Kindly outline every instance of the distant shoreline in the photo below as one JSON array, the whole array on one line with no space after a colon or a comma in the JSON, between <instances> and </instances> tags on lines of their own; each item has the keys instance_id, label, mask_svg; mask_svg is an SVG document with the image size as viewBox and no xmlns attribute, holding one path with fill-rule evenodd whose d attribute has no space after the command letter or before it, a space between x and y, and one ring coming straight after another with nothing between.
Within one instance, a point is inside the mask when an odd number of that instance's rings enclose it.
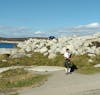
<instances>
[{"instance_id":1,"label":"distant shoreline","mask_svg":"<svg viewBox=\"0 0 100 95\"><path fill-rule=\"evenodd\" d=\"M30 39L28 38L37 39L48 39L48 37L32 37L20 38L8 38L0 37L0 41L24 41Z\"/></svg>"},{"instance_id":2,"label":"distant shoreline","mask_svg":"<svg viewBox=\"0 0 100 95\"><path fill-rule=\"evenodd\" d=\"M0 41L0 43L8 43L17 44L22 41Z\"/></svg>"},{"instance_id":3,"label":"distant shoreline","mask_svg":"<svg viewBox=\"0 0 100 95\"><path fill-rule=\"evenodd\" d=\"M29 38L36 39L49 39L46 37L33 37L21 38L4 38L0 37L0 43L12 43L19 44L17 43L22 42L29 39Z\"/></svg>"}]
</instances>

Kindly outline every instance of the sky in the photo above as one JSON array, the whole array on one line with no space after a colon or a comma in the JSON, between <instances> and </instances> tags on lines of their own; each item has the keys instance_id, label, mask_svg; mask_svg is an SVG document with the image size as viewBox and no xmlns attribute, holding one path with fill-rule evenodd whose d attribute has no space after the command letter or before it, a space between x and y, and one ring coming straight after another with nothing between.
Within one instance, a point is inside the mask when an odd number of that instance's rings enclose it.
<instances>
[{"instance_id":1,"label":"sky","mask_svg":"<svg viewBox=\"0 0 100 95\"><path fill-rule=\"evenodd\" d=\"M100 32L100 0L0 0L0 37L24 37L43 36L48 36L52 35L57 36L66 35L70 35L77 34L75 35L83 34L81 35L87 34L91 34Z\"/></svg>"}]
</instances>

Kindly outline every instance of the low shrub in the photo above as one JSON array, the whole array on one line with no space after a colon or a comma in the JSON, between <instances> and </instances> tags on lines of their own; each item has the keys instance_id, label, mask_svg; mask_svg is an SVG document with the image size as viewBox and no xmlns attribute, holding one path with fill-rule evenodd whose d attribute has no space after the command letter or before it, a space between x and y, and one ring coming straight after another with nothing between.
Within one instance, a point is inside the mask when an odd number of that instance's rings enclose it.
<instances>
[{"instance_id":1,"label":"low shrub","mask_svg":"<svg viewBox=\"0 0 100 95\"><path fill-rule=\"evenodd\" d=\"M0 61L1 61L8 58L9 56L9 54L0 54Z\"/></svg>"}]
</instances>

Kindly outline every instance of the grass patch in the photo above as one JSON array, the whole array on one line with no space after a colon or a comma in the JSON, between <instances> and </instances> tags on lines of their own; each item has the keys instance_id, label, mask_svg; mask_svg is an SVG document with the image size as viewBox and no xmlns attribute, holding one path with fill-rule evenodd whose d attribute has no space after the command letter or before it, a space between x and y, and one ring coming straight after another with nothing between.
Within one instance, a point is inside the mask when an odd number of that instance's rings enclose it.
<instances>
[{"instance_id":1,"label":"grass patch","mask_svg":"<svg viewBox=\"0 0 100 95\"><path fill-rule=\"evenodd\" d=\"M93 74L99 72L100 72L100 68L95 68L94 65L99 63L100 61L100 55L96 56L97 57L90 58L89 56L85 55L81 55L79 56L73 56L72 58L72 62L74 62L74 63L77 67L77 69L78 67L77 72L85 74ZM94 61L91 63L87 60L91 59Z\"/></svg>"},{"instance_id":2,"label":"grass patch","mask_svg":"<svg viewBox=\"0 0 100 95\"><path fill-rule=\"evenodd\" d=\"M8 94L11 95L20 95L17 93L13 93L15 94Z\"/></svg>"},{"instance_id":3,"label":"grass patch","mask_svg":"<svg viewBox=\"0 0 100 95\"><path fill-rule=\"evenodd\" d=\"M2 62L0 63L0 67L6 67L11 66L15 65L13 66L18 65L16 66L22 65L26 66L37 65L42 66L40 65L54 66L63 66L64 59L62 55L59 54L56 58L52 59L48 59L48 57L47 56L43 56L43 54L39 53L34 53L33 52L32 57L28 57L18 58L12 58L14 59L10 58L6 61L8 62Z\"/></svg>"},{"instance_id":4,"label":"grass patch","mask_svg":"<svg viewBox=\"0 0 100 95\"><path fill-rule=\"evenodd\" d=\"M41 66L64 66L64 59L63 55L59 54L55 57L57 58L52 59L48 59L48 58L47 56L43 56L43 54L39 53L35 53L33 52L31 57L16 58L12 58L14 59L10 58L6 61L8 62L2 62L0 63L0 67L15 66L15 65L18 66L24 65L25 66L37 65L39 66L43 65ZM92 67L96 64L100 63L100 55L96 56L97 57L90 58L89 56L85 55L76 55L78 56L73 55L72 58L72 62L76 65L78 69L77 68L77 72L82 73L93 73L100 72L100 69L98 68L97 68ZM91 59L94 61L90 63L88 60Z\"/></svg>"},{"instance_id":5,"label":"grass patch","mask_svg":"<svg viewBox=\"0 0 100 95\"><path fill-rule=\"evenodd\" d=\"M100 72L100 68L95 68L92 66L85 66L82 68L77 70L77 72L84 74L94 74L98 72Z\"/></svg>"},{"instance_id":6,"label":"grass patch","mask_svg":"<svg viewBox=\"0 0 100 95\"><path fill-rule=\"evenodd\" d=\"M0 54L0 61L1 61L8 58L9 56L9 54Z\"/></svg>"},{"instance_id":7,"label":"grass patch","mask_svg":"<svg viewBox=\"0 0 100 95\"><path fill-rule=\"evenodd\" d=\"M100 55L95 57L91 59L95 60L94 61L94 66L96 64L100 64Z\"/></svg>"},{"instance_id":8,"label":"grass patch","mask_svg":"<svg viewBox=\"0 0 100 95\"><path fill-rule=\"evenodd\" d=\"M15 69L13 70L9 70L4 72L0 74L0 89L1 91L5 89L6 91L6 89L10 89L14 88L15 89L23 87L32 87L39 86L43 83L44 83L45 80L47 80L47 76L49 75L39 75L31 73L28 72L23 69Z\"/></svg>"}]
</instances>

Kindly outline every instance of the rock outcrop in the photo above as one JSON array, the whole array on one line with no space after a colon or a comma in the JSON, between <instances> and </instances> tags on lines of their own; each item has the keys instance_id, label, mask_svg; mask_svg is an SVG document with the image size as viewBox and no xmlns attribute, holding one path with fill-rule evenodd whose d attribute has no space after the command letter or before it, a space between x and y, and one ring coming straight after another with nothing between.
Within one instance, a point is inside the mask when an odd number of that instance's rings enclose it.
<instances>
[{"instance_id":1,"label":"rock outcrop","mask_svg":"<svg viewBox=\"0 0 100 95\"><path fill-rule=\"evenodd\" d=\"M33 52L31 51L43 53L43 55L48 55L48 58L52 58L56 57L57 52L58 53L63 54L66 48L69 48L73 54L78 55L88 54L90 56L94 56L100 54L100 34L96 34L88 36L84 36L78 37L79 36L69 37L61 37L57 39L50 40L46 39L34 39L30 38L30 39L23 42L21 42L16 46L18 47L22 50L26 52Z\"/></svg>"}]
</instances>

